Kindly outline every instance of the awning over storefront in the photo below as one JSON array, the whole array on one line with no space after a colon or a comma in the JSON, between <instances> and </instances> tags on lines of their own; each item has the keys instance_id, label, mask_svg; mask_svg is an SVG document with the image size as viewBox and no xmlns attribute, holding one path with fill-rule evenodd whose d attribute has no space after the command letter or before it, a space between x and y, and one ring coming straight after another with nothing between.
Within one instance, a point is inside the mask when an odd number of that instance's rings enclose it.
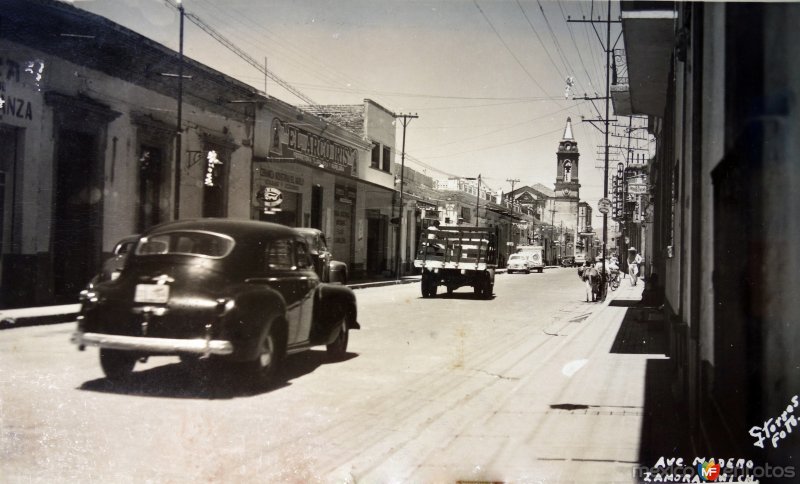
<instances>
[{"instance_id":1,"label":"awning over storefront","mask_svg":"<svg viewBox=\"0 0 800 484\"><path fill-rule=\"evenodd\" d=\"M668 79L675 42L675 21L678 13L673 10L626 10L623 4L622 20L628 75L629 113L625 113L627 100L624 95L624 85L617 86L613 95L615 102L615 111L619 114L640 114L663 117L666 102Z\"/></svg>"}]
</instances>

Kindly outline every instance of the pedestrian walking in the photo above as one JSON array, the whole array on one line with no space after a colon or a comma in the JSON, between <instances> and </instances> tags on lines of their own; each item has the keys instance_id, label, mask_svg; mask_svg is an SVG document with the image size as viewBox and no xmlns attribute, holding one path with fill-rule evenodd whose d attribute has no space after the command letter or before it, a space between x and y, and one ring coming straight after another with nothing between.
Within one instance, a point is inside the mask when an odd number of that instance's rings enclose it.
<instances>
[{"instance_id":1,"label":"pedestrian walking","mask_svg":"<svg viewBox=\"0 0 800 484\"><path fill-rule=\"evenodd\" d=\"M628 260L629 274L631 277L631 282L633 286L636 286L638 281L639 266L642 262L642 256L638 253L634 247L628 248Z\"/></svg>"}]
</instances>

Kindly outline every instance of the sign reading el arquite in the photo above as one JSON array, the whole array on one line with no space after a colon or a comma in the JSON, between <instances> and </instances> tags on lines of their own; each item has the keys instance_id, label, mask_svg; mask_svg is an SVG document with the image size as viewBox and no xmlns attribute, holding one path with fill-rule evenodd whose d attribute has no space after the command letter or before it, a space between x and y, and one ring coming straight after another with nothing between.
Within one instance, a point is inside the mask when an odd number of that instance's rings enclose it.
<instances>
[{"instance_id":1,"label":"sign reading el arquite","mask_svg":"<svg viewBox=\"0 0 800 484\"><path fill-rule=\"evenodd\" d=\"M357 160L358 153L357 149L340 144L325 137L307 131L289 123L284 122L278 118L274 118L270 133L270 142L269 157L292 159L309 162L340 173L351 175Z\"/></svg>"}]
</instances>

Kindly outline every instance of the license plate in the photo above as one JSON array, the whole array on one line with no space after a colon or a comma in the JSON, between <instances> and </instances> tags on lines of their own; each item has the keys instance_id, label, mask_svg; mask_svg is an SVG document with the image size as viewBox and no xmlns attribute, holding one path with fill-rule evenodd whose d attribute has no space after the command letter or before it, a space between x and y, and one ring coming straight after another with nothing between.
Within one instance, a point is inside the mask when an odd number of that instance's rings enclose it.
<instances>
[{"instance_id":1,"label":"license plate","mask_svg":"<svg viewBox=\"0 0 800 484\"><path fill-rule=\"evenodd\" d=\"M157 303L162 304L167 302L169 298L169 290L170 286L158 284L137 284L135 292L134 301L142 303Z\"/></svg>"}]
</instances>

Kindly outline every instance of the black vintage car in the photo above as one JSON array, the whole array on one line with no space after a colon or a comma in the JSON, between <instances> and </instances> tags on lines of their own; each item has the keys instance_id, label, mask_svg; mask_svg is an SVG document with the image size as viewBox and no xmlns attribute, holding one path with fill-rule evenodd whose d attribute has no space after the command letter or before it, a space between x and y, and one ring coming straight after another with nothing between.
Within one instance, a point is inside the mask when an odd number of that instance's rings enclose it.
<instances>
[{"instance_id":1,"label":"black vintage car","mask_svg":"<svg viewBox=\"0 0 800 484\"><path fill-rule=\"evenodd\" d=\"M324 234L321 230L313 228L295 228L307 241L314 265L317 273L323 282L326 282L346 284L348 277L348 268L346 263L340 261L334 260L332 255L328 248L327 242Z\"/></svg>"},{"instance_id":2,"label":"black vintage car","mask_svg":"<svg viewBox=\"0 0 800 484\"><path fill-rule=\"evenodd\" d=\"M241 367L239 373L251 376L261 383L272 381L285 356L319 345L326 345L330 356L339 360L346 354L349 329L358 329L355 295L347 286L321 283L315 270L307 242L296 230L280 225L263 222L220 219L198 219L164 223L145 232L131 252L119 277L90 287L82 293L78 327L71 340L82 350L87 346L99 346L101 367L108 379L122 379L132 372L137 360L158 355L178 355L190 360L198 357L231 362Z\"/></svg>"}]
</instances>

